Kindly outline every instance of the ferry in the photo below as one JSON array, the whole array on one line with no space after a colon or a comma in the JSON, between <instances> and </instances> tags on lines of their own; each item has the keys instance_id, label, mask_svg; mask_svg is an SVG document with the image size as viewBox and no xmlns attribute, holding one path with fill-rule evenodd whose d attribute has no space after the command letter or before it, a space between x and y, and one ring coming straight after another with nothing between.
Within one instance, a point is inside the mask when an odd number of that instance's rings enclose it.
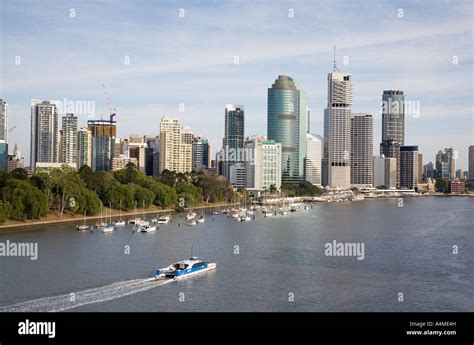
<instances>
[{"instance_id":1,"label":"ferry","mask_svg":"<svg viewBox=\"0 0 474 345\"><path fill-rule=\"evenodd\" d=\"M158 219L158 223L161 224L168 224L171 220L171 216L167 215L163 216L160 216Z\"/></svg>"},{"instance_id":2,"label":"ferry","mask_svg":"<svg viewBox=\"0 0 474 345\"><path fill-rule=\"evenodd\" d=\"M192 257L187 260L180 261L170 265L167 267L156 270L155 277L156 279L163 278L170 278L176 280L188 277L197 275L211 270L216 269L216 263L209 263L200 260L196 257Z\"/></svg>"},{"instance_id":3,"label":"ferry","mask_svg":"<svg viewBox=\"0 0 474 345\"><path fill-rule=\"evenodd\" d=\"M144 232L149 233L147 232L152 232L156 231L157 227L156 226L144 225L139 228L139 232Z\"/></svg>"}]
</instances>

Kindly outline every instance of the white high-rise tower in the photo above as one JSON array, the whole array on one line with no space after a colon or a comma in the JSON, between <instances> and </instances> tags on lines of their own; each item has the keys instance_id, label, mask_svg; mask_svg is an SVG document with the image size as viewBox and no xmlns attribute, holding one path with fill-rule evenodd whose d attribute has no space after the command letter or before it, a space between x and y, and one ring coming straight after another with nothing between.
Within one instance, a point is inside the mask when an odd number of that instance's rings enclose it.
<instances>
[{"instance_id":1,"label":"white high-rise tower","mask_svg":"<svg viewBox=\"0 0 474 345\"><path fill-rule=\"evenodd\" d=\"M324 139L323 180L323 186L328 186L332 188L350 188L350 179L351 175L350 170L351 136L351 117L352 91L351 74L338 72L335 67L334 71L328 74L328 101L324 116Z\"/></svg>"}]
</instances>

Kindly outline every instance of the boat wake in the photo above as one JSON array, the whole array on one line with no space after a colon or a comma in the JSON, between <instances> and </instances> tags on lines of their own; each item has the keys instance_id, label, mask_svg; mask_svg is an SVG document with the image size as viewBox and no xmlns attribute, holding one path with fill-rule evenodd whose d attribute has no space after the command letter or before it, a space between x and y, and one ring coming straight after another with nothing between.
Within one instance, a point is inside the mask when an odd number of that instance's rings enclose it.
<instances>
[{"instance_id":1,"label":"boat wake","mask_svg":"<svg viewBox=\"0 0 474 345\"><path fill-rule=\"evenodd\" d=\"M66 294L36 299L0 307L0 312L57 312L71 309L86 305L108 301L128 296L170 283L174 280L156 280L153 278L137 279L113 283L109 285Z\"/></svg>"}]
</instances>

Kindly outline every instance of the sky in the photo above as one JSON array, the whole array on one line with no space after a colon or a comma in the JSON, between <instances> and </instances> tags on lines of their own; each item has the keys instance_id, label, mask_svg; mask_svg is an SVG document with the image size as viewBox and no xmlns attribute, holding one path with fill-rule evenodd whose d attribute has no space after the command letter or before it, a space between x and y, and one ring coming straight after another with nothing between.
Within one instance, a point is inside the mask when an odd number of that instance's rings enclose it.
<instances>
[{"instance_id":1,"label":"sky","mask_svg":"<svg viewBox=\"0 0 474 345\"><path fill-rule=\"evenodd\" d=\"M267 90L279 75L289 75L296 80L306 95L311 114L311 133L323 135L323 114L327 101L327 74L332 71L335 45L337 66L340 71L352 74L353 90L352 112L367 112L374 116L374 154L378 154L381 135L381 101L383 89L404 90L406 100L419 107L419 111L406 115L405 145L419 145L424 164L435 159L436 152L445 147L454 147L458 152L458 168L466 170L468 146L474 144L473 87L473 5L471 0L397 1L370 0L286 1L93 1L42 1L0 0L0 97L9 103L10 148L16 143L25 158L29 162L30 118L31 99L64 100L94 104L95 114L78 114L80 127L86 125L88 119L107 118L109 111L103 85L117 114L118 136L127 137L131 134L158 135L160 118L165 115L177 116L184 126L209 139L214 153L221 147L224 130L224 108L227 103L243 104L245 108L245 135L266 135Z\"/></svg>"}]
</instances>

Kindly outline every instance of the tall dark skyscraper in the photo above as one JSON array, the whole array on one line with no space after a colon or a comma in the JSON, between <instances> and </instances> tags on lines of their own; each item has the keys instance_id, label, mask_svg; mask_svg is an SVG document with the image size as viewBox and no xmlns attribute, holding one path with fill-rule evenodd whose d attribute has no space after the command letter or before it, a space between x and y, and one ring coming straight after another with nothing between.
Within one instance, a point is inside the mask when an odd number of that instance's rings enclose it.
<instances>
[{"instance_id":1,"label":"tall dark skyscraper","mask_svg":"<svg viewBox=\"0 0 474 345\"><path fill-rule=\"evenodd\" d=\"M230 166L242 161L240 156L244 145L244 140L245 110L243 105L227 104L225 108L225 131L223 141L223 170L222 172L225 177L229 179L230 175Z\"/></svg>"},{"instance_id":2,"label":"tall dark skyscraper","mask_svg":"<svg viewBox=\"0 0 474 345\"><path fill-rule=\"evenodd\" d=\"M306 98L296 82L289 76L280 75L271 88L268 89L268 104L267 133L268 139L282 144L282 182L289 183L296 183L304 181L304 163L306 155L306 137L308 124Z\"/></svg>"},{"instance_id":3,"label":"tall dark skyscraper","mask_svg":"<svg viewBox=\"0 0 474 345\"><path fill-rule=\"evenodd\" d=\"M405 112L404 107L404 95L403 91L395 90L384 90L382 97L382 141L389 140L397 141L400 145L404 145Z\"/></svg>"}]
</instances>

